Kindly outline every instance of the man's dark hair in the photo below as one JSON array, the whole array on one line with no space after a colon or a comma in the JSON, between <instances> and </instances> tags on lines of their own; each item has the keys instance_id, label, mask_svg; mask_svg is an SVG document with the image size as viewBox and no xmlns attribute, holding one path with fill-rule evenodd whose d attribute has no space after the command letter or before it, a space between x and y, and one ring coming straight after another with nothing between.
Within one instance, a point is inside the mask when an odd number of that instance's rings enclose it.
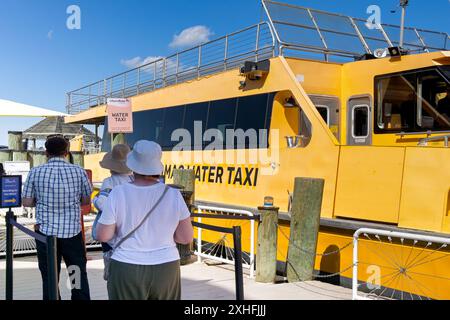
<instances>
[{"instance_id":1,"label":"man's dark hair","mask_svg":"<svg viewBox=\"0 0 450 320\"><path fill-rule=\"evenodd\" d=\"M6 174L4 170L3 164L1 162L0 165L0 176L5 175Z\"/></svg>"},{"instance_id":2,"label":"man's dark hair","mask_svg":"<svg viewBox=\"0 0 450 320\"><path fill-rule=\"evenodd\" d=\"M63 156L68 152L69 144L67 140L63 137L58 136L56 137L52 137L48 138L45 144L45 147L47 152L49 156L54 157L58 157Z\"/></svg>"}]
</instances>

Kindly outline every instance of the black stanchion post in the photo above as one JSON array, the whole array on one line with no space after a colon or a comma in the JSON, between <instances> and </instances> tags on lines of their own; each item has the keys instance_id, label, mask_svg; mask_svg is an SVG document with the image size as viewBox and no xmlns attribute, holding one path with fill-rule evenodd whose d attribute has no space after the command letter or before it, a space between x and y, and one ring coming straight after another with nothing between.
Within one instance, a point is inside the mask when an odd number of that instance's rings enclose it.
<instances>
[{"instance_id":1,"label":"black stanchion post","mask_svg":"<svg viewBox=\"0 0 450 320\"><path fill-rule=\"evenodd\" d=\"M46 246L47 244L47 252L48 280L49 300L58 300L59 298L58 274L57 269L57 246L56 237L52 236L48 236Z\"/></svg>"},{"instance_id":2,"label":"black stanchion post","mask_svg":"<svg viewBox=\"0 0 450 320\"><path fill-rule=\"evenodd\" d=\"M13 301L13 235L13 226L11 223L11 219L15 219L14 214L10 208L6 214L6 288L5 297L7 301Z\"/></svg>"},{"instance_id":3,"label":"black stanchion post","mask_svg":"<svg viewBox=\"0 0 450 320\"><path fill-rule=\"evenodd\" d=\"M242 256L241 233L241 227L235 226L233 229L234 253L235 251L235 271L236 293L236 300L240 301L244 301L244 292L243 277L242 260Z\"/></svg>"}]
</instances>

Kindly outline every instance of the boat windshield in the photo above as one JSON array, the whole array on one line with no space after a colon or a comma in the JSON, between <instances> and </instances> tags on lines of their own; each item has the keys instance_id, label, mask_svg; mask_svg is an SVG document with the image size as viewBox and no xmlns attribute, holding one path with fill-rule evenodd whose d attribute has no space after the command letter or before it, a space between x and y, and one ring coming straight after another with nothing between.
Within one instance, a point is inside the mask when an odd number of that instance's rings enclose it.
<instances>
[{"instance_id":1,"label":"boat windshield","mask_svg":"<svg viewBox=\"0 0 450 320\"><path fill-rule=\"evenodd\" d=\"M435 68L399 73L392 75L378 77L375 79L376 97L376 101L375 105L377 117L377 122L375 132L380 133L396 133L429 132L450 131L450 65L445 67Z\"/></svg>"}]
</instances>

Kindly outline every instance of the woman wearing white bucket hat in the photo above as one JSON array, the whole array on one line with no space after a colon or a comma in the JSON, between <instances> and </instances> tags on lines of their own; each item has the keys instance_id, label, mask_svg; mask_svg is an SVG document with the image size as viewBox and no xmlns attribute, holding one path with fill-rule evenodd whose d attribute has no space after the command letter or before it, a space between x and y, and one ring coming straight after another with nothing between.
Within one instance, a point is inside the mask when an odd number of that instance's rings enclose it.
<instances>
[{"instance_id":1,"label":"woman wearing white bucket hat","mask_svg":"<svg viewBox=\"0 0 450 320\"><path fill-rule=\"evenodd\" d=\"M97 237L99 241L113 243L108 280L108 293L110 300L179 300L181 296L180 269L180 257L175 243L188 244L193 240L193 231L189 211L179 191L168 187L158 180L163 171L163 165L161 161L162 153L161 147L156 143L142 140L136 143L132 152L128 154L126 164L129 169L133 171L135 179L133 183L121 185L113 189L109 196L97 229Z\"/></svg>"}]
</instances>

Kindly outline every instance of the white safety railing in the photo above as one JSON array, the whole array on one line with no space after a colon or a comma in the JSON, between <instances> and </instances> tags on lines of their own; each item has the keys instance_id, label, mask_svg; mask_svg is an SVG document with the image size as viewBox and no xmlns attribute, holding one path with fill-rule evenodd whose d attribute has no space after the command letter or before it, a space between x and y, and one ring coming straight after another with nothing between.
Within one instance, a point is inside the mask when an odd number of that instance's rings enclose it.
<instances>
[{"instance_id":1,"label":"white safety railing","mask_svg":"<svg viewBox=\"0 0 450 320\"><path fill-rule=\"evenodd\" d=\"M233 246L227 242L225 234L218 242L213 244L209 243L206 246L202 244L202 228L197 228L197 244L194 252L198 257L198 262L201 262L203 258L221 262L227 264L234 264ZM249 270L250 279L254 277L255 249L255 219L249 219L250 225L250 249L248 254L243 251L243 267ZM220 213L222 214L255 217L252 212L245 210L234 209L210 206L199 205L197 208L199 214L210 213ZM202 223L202 218L197 218L199 223ZM243 243L245 243L245 237L243 231ZM221 246L223 250L217 250ZM244 259L247 254L248 259Z\"/></svg>"},{"instance_id":2,"label":"white safety railing","mask_svg":"<svg viewBox=\"0 0 450 320\"><path fill-rule=\"evenodd\" d=\"M362 263L359 259L359 243L363 235L371 243L376 242L388 244L397 244L406 252L401 251L397 260L394 256L390 256L382 250L372 250L373 254L377 255L385 261L392 263L394 272L384 275L394 279L411 282L411 287L421 292L420 295L391 288L390 298L393 299L396 293L402 298L414 300L414 295L420 299L429 298L433 292L429 289L425 290L426 287L413 278L414 274L419 274L411 270L427 263L430 263L445 259L450 257L450 253L442 252L450 243L450 237L443 237L431 236L409 233L366 228L362 228L355 232L353 240L353 263L352 294L353 300L370 300L373 298L386 298L385 294L388 289L387 285L394 286L397 282L391 280L386 282L386 285L377 287L364 296L360 294L359 287L364 283L359 283L358 278L358 266ZM429 275L420 274L422 276L426 276L444 279L438 275L429 274ZM442 255L436 258L438 252ZM407 243L409 239L412 243ZM414 249L419 252L414 253Z\"/></svg>"}]
</instances>

